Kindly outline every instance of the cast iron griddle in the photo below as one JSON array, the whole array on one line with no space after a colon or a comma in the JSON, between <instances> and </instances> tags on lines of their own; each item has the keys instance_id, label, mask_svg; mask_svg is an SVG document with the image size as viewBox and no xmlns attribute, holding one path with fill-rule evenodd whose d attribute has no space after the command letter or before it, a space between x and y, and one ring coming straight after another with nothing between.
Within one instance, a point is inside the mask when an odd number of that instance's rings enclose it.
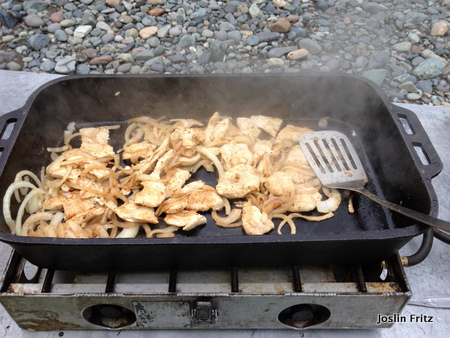
<instances>
[{"instance_id":1,"label":"cast iron griddle","mask_svg":"<svg viewBox=\"0 0 450 338\"><path fill-rule=\"evenodd\" d=\"M15 127L11 135L2 146L0 192L2 196L17 172L23 169L37 170L50 162L46 147L58 145L62 132L70 121L86 125L123 122L130 118L145 115L155 117L208 119L214 112L233 117L260 114L279 117L292 124L309 126L318 129L319 120L329 116L328 128L356 136L359 155L367 166L370 183L368 188L384 197L413 209L433 215L437 214L437 203L430 179L441 171L442 165L420 123L412 112L390 104L380 89L364 79L352 76L307 73L302 74L175 76L101 76L65 77L46 84L34 93L23 108L2 117L2 123L15 121ZM174 266L185 267L211 267L245 265L363 263L390 257L413 237L422 233L427 227L390 212L361 196L354 196L355 214L348 214L346 196L332 219L320 222L297 221L297 235L271 233L263 236L245 236L241 229L224 229L217 227L208 215L208 223L190 232L180 232L173 238L87 239L34 238L11 235L3 219L0 224L0 240L8 243L32 263L42 267L71 270L142 270ZM415 153L414 148L419 143L430 159L429 164L423 164ZM194 176L214 186L215 176L201 171ZM407 121L414 131L413 135L406 134L399 120Z\"/></svg>"}]
</instances>

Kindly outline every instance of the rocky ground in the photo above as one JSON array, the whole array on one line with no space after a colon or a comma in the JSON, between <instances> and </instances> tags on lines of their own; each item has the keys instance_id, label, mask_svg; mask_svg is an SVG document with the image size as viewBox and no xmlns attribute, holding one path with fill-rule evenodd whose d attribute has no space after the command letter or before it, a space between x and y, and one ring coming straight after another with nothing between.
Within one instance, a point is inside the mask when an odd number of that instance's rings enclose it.
<instances>
[{"instance_id":1,"label":"rocky ground","mask_svg":"<svg viewBox=\"0 0 450 338\"><path fill-rule=\"evenodd\" d=\"M251 1L237 0L220 1L208 0L80 0L0 0L0 69L63 74L189 74L279 72L300 72L308 69L323 72L341 72L364 76L381 85L392 101L434 105L450 105L450 36L449 29L450 10L439 0L255 0Z\"/></svg>"}]
</instances>

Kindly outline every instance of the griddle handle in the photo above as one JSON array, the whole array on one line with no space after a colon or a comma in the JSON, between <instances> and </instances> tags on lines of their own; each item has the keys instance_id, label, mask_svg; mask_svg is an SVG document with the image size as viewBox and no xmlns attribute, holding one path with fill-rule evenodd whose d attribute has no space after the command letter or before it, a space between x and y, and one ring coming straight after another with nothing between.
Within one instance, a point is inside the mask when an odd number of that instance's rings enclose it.
<instances>
[{"instance_id":1,"label":"griddle handle","mask_svg":"<svg viewBox=\"0 0 450 338\"><path fill-rule=\"evenodd\" d=\"M399 213L410 218L415 220L419 222L445 231L450 232L450 222L428 215L419 212L396 204L386 200L374 194L363 188L352 188L351 190L356 191L364 195L379 204L386 207L391 210Z\"/></svg>"},{"instance_id":2,"label":"griddle handle","mask_svg":"<svg viewBox=\"0 0 450 338\"><path fill-rule=\"evenodd\" d=\"M18 109L0 116L0 175L1 175L5 166L10 153L14 145L17 138L26 115L23 108Z\"/></svg>"},{"instance_id":3,"label":"griddle handle","mask_svg":"<svg viewBox=\"0 0 450 338\"><path fill-rule=\"evenodd\" d=\"M424 178L431 179L440 173L443 169L443 165L441 160L433 145L416 114L409 110L398 106L394 106L393 113L406 144L418 168L420 168Z\"/></svg>"}]
</instances>

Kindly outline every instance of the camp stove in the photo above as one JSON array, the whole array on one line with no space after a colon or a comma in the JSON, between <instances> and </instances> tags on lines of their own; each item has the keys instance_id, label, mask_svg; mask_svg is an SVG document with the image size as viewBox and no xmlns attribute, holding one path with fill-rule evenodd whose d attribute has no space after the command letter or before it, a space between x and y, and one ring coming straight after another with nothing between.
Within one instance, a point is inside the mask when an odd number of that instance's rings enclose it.
<instances>
[{"instance_id":1,"label":"camp stove","mask_svg":"<svg viewBox=\"0 0 450 338\"><path fill-rule=\"evenodd\" d=\"M13 252L3 275L1 287L0 301L19 327L32 330L121 329L232 329L381 328L391 327L392 323L378 323L379 317L399 314L412 295L403 268L397 255L378 263L356 265L252 267L232 267L228 269L190 270L170 268L158 271L121 272L117 271L88 273L37 268L26 261L17 253Z\"/></svg>"}]
</instances>

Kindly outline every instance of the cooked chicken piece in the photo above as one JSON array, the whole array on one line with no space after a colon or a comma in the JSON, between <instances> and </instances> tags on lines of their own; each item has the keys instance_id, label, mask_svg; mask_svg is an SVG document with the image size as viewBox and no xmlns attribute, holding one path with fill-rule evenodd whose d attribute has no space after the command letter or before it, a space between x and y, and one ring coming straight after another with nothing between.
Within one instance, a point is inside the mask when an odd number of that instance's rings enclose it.
<instances>
[{"instance_id":1,"label":"cooked chicken piece","mask_svg":"<svg viewBox=\"0 0 450 338\"><path fill-rule=\"evenodd\" d=\"M166 188L164 184L159 180L153 181L142 181L141 184L144 188L136 194L134 199L135 203L141 205L149 207L157 207L164 201L166 196L165 194Z\"/></svg>"},{"instance_id":2,"label":"cooked chicken piece","mask_svg":"<svg viewBox=\"0 0 450 338\"><path fill-rule=\"evenodd\" d=\"M275 137L283 121L282 119L274 117L270 117L262 115L255 115L250 117L251 123L252 121L255 125L263 130L273 137Z\"/></svg>"},{"instance_id":3,"label":"cooked chicken piece","mask_svg":"<svg viewBox=\"0 0 450 338\"><path fill-rule=\"evenodd\" d=\"M269 218L267 214L260 211L257 207L252 205L251 201L247 201L243 208L242 217L242 226L246 234L251 235L262 235L271 231L274 227L273 222Z\"/></svg>"},{"instance_id":4,"label":"cooked chicken piece","mask_svg":"<svg viewBox=\"0 0 450 338\"><path fill-rule=\"evenodd\" d=\"M128 202L115 209L116 214L121 218L126 221L133 222L144 222L156 224L158 220L154 213L154 209L142 205L138 205L133 201L128 201Z\"/></svg>"},{"instance_id":5,"label":"cooked chicken piece","mask_svg":"<svg viewBox=\"0 0 450 338\"><path fill-rule=\"evenodd\" d=\"M289 152L287 158L285 162L285 166L306 166L310 168L309 163L304 154L300 146L295 144ZM311 171L312 173L312 168Z\"/></svg>"},{"instance_id":6,"label":"cooked chicken piece","mask_svg":"<svg viewBox=\"0 0 450 338\"><path fill-rule=\"evenodd\" d=\"M194 155L194 149L197 145L202 144L205 140L205 136L204 131L198 128L185 128L179 127L172 132L170 136L170 141L172 148L176 149L183 148L182 155L189 157Z\"/></svg>"},{"instance_id":7,"label":"cooked chicken piece","mask_svg":"<svg viewBox=\"0 0 450 338\"><path fill-rule=\"evenodd\" d=\"M187 184L176 192L175 195L180 194L189 194L199 189L202 189L205 185L204 181L198 180Z\"/></svg>"},{"instance_id":8,"label":"cooked chicken piece","mask_svg":"<svg viewBox=\"0 0 450 338\"><path fill-rule=\"evenodd\" d=\"M312 133L314 131L306 127L301 127L290 125L288 125L282 129L278 134L276 138L276 141L290 141L296 144L299 142L301 136L308 133Z\"/></svg>"},{"instance_id":9,"label":"cooked chicken piece","mask_svg":"<svg viewBox=\"0 0 450 338\"><path fill-rule=\"evenodd\" d=\"M252 164L253 156L252 152L248 148L247 144L237 143L233 141L232 142L225 144L220 148L220 152L222 159L225 163L225 169L229 169L239 164Z\"/></svg>"},{"instance_id":10,"label":"cooked chicken piece","mask_svg":"<svg viewBox=\"0 0 450 338\"><path fill-rule=\"evenodd\" d=\"M300 190L297 185L295 191L292 205L288 211L295 212L305 212L314 210L316 207L318 202L322 201L322 196L319 192L315 192L310 194L306 194Z\"/></svg>"},{"instance_id":11,"label":"cooked chicken piece","mask_svg":"<svg viewBox=\"0 0 450 338\"><path fill-rule=\"evenodd\" d=\"M151 172L155 167L155 166L160 158L169 150L169 138L166 138L157 149L156 149L151 157L143 159L139 163L132 166L132 168L135 172L143 174L147 174Z\"/></svg>"},{"instance_id":12,"label":"cooked chicken piece","mask_svg":"<svg viewBox=\"0 0 450 338\"><path fill-rule=\"evenodd\" d=\"M60 195L52 197L51 197L45 200L43 204L44 211L45 210L62 210L64 205L64 203L67 199L67 197Z\"/></svg>"},{"instance_id":13,"label":"cooked chicken piece","mask_svg":"<svg viewBox=\"0 0 450 338\"><path fill-rule=\"evenodd\" d=\"M194 211L182 211L175 214L170 214L165 217L164 220L167 224L177 226L183 228L183 230L189 231L202 224L206 224L207 218L199 214Z\"/></svg>"},{"instance_id":14,"label":"cooked chicken piece","mask_svg":"<svg viewBox=\"0 0 450 338\"><path fill-rule=\"evenodd\" d=\"M80 176L84 169L89 168L89 166L95 166L96 169L89 170L89 174L94 176L96 179L101 180L107 179L110 175L111 171L107 169L98 169L98 163L96 163L91 159L81 156L71 156L65 159L69 162L75 162L68 165L59 166L49 165L47 168L46 172L50 175L57 178L62 178L66 176L67 170L71 170L67 177L67 180L74 181Z\"/></svg>"},{"instance_id":15,"label":"cooked chicken piece","mask_svg":"<svg viewBox=\"0 0 450 338\"><path fill-rule=\"evenodd\" d=\"M294 189L294 184L292 180L291 176L282 171L277 171L265 180L264 186L268 189L270 193L276 196L281 196L288 195L291 190Z\"/></svg>"},{"instance_id":16,"label":"cooked chicken piece","mask_svg":"<svg viewBox=\"0 0 450 338\"><path fill-rule=\"evenodd\" d=\"M201 127L205 125L200 121L193 119L172 119L169 121L174 122L176 122L184 127L188 128L190 127L199 126Z\"/></svg>"},{"instance_id":17,"label":"cooked chicken piece","mask_svg":"<svg viewBox=\"0 0 450 338\"><path fill-rule=\"evenodd\" d=\"M61 198L66 219L69 219L76 215L81 214L85 212L94 207L94 202L90 199L81 199L79 192L73 192L67 195L68 197L61 196Z\"/></svg>"},{"instance_id":18,"label":"cooked chicken piece","mask_svg":"<svg viewBox=\"0 0 450 338\"><path fill-rule=\"evenodd\" d=\"M204 181L195 181L188 184L174 192L171 197L167 199L163 202L161 204L158 208L158 215L162 213L170 214L179 212L185 209L188 205L188 199L190 194L198 190L203 188L205 185Z\"/></svg>"},{"instance_id":19,"label":"cooked chicken piece","mask_svg":"<svg viewBox=\"0 0 450 338\"><path fill-rule=\"evenodd\" d=\"M230 140L235 136L240 134L240 130L231 123L231 118L223 118L216 112L210 119L208 125L204 131L205 139L205 144L215 143L219 143L223 141Z\"/></svg>"},{"instance_id":20,"label":"cooked chicken piece","mask_svg":"<svg viewBox=\"0 0 450 338\"><path fill-rule=\"evenodd\" d=\"M166 196L166 187L160 178L161 175L166 164L173 156L173 149L171 149L164 154L164 155L160 157L155 166L153 172L149 175L147 175L149 179L141 181L141 184L144 188L136 194L135 199L135 203L149 207L157 207L165 200Z\"/></svg>"},{"instance_id":21,"label":"cooked chicken piece","mask_svg":"<svg viewBox=\"0 0 450 338\"><path fill-rule=\"evenodd\" d=\"M250 118L244 117L238 117L236 120L238 128L242 133L243 134L249 136L251 139L256 140L262 131L252 122Z\"/></svg>"},{"instance_id":22,"label":"cooked chicken piece","mask_svg":"<svg viewBox=\"0 0 450 338\"><path fill-rule=\"evenodd\" d=\"M221 210L224 206L224 201L219 195L214 188L206 185L202 188L194 191L189 195L188 200L188 204L186 208L187 210L204 211L211 209L216 210Z\"/></svg>"},{"instance_id":23,"label":"cooked chicken piece","mask_svg":"<svg viewBox=\"0 0 450 338\"><path fill-rule=\"evenodd\" d=\"M100 206L98 207L93 207L86 210L75 215L69 219L68 220L68 221L73 222L75 222L79 224L83 227L86 222L97 216L101 215L106 211L106 207Z\"/></svg>"},{"instance_id":24,"label":"cooked chicken piece","mask_svg":"<svg viewBox=\"0 0 450 338\"><path fill-rule=\"evenodd\" d=\"M256 165L259 161L265 157L269 157L272 153L273 140L257 140L254 145L253 148L253 164L255 164Z\"/></svg>"},{"instance_id":25,"label":"cooked chicken piece","mask_svg":"<svg viewBox=\"0 0 450 338\"><path fill-rule=\"evenodd\" d=\"M250 165L246 164L240 164L235 166L227 171L219 178L218 183L216 187L217 192L221 195L228 198L242 198L252 191L259 191L260 180L256 169Z\"/></svg>"},{"instance_id":26,"label":"cooked chicken piece","mask_svg":"<svg viewBox=\"0 0 450 338\"><path fill-rule=\"evenodd\" d=\"M101 127L97 128L80 128L81 140L81 145L80 149L85 151L91 154L97 158L101 158L113 155L115 154L113 147L108 144L109 140L109 129Z\"/></svg>"},{"instance_id":27,"label":"cooked chicken piece","mask_svg":"<svg viewBox=\"0 0 450 338\"><path fill-rule=\"evenodd\" d=\"M131 144L125 147L123 152L122 157L125 160L129 160L134 164L138 162L140 158L148 158L152 156L154 151L156 147L157 146L147 141L137 143Z\"/></svg>"},{"instance_id":28,"label":"cooked chicken piece","mask_svg":"<svg viewBox=\"0 0 450 338\"><path fill-rule=\"evenodd\" d=\"M192 175L186 170L181 169L174 167L167 172L167 173L164 178L166 187L166 198L171 196L174 192L181 188L190 177Z\"/></svg>"}]
</instances>

